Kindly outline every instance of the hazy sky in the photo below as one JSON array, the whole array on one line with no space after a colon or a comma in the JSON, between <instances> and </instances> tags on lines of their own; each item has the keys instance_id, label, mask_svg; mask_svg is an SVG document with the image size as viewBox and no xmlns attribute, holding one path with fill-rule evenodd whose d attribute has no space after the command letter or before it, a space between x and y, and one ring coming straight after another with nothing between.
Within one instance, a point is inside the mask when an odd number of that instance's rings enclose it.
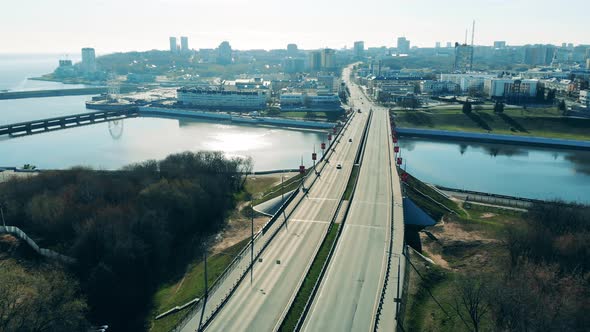
<instances>
[{"instance_id":1,"label":"hazy sky","mask_svg":"<svg viewBox=\"0 0 590 332\"><path fill-rule=\"evenodd\" d=\"M228 40L236 49L266 48L285 48L287 43L296 43L301 48L307 49L325 47L339 48L352 45L355 40L364 40L366 46L395 46L396 37L406 36L414 46L432 47L438 41L463 41L466 28L470 28L472 20L476 20L476 44L489 45L495 40L506 40L508 44L545 43L560 44L564 42L590 44L590 21L588 17L588 0L457 0L282 0L69 0L2 0L0 15L0 53L57 53L78 52L81 47L95 47L98 53L135 50L168 49L168 36L188 35L191 48L214 48L223 40Z\"/></svg>"}]
</instances>

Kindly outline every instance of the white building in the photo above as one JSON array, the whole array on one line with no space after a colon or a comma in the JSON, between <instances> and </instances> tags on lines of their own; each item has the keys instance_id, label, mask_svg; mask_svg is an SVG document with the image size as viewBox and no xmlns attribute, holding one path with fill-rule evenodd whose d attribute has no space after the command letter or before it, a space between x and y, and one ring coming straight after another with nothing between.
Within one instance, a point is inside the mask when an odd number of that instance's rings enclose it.
<instances>
[{"instance_id":1,"label":"white building","mask_svg":"<svg viewBox=\"0 0 590 332\"><path fill-rule=\"evenodd\" d=\"M327 48L321 51L321 67L324 69L332 69L336 67L335 54L335 50Z\"/></svg>"},{"instance_id":2,"label":"white building","mask_svg":"<svg viewBox=\"0 0 590 332\"><path fill-rule=\"evenodd\" d=\"M490 97L509 97L514 96L535 97L537 93L538 80L515 78L493 78L491 79L487 79L484 84L484 92Z\"/></svg>"},{"instance_id":3,"label":"white building","mask_svg":"<svg viewBox=\"0 0 590 332\"><path fill-rule=\"evenodd\" d=\"M589 109L590 109L590 90L581 90L580 92L579 99L580 103L585 107Z\"/></svg>"},{"instance_id":4,"label":"white building","mask_svg":"<svg viewBox=\"0 0 590 332\"><path fill-rule=\"evenodd\" d=\"M267 96L267 91L229 91L205 89L193 88L182 88L177 90L177 99L180 104L197 108L214 109L254 110L266 108Z\"/></svg>"},{"instance_id":5,"label":"white building","mask_svg":"<svg viewBox=\"0 0 590 332\"><path fill-rule=\"evenodd\" d=\"M291 92L286 93L282 93L280 97L280 104L282 109L287 110L294 108L318 109L327 110L341 110L341 102L339 96L335 93L323 93L319 92L315 93Z\"/></svg>"},{"instance_id":6,"label":"white building","mask_svg":"<svg viewBox=\"0 0 590 332\"><path fill-rule=\"evenodd\" d=\"M82 55L81 70L85 73L94 73L97 71L96 60L95 52L94 48L82 48Z\"/></svg>"},{"instance_id":7,"label":"white building","mask_svg":"<svg viewBox=\"0 0 590 332\"><path fill-rule=\"evenodd\" d=\"M427 80L421 82L420 85L421 92L427 94L453 93L455 93L461 89L458 84L453 82L447 81L439 81Z\"/></svg>"},{"instance_id":8,"label":"white building","mask_svg":"<svg viewBox=\"0 0 590 332\"><path fill-rule=\"evenodd\" d=\"M496 75L484 74L440 74L440 81L447 81L452 82L458 84L462 92L467 92L471 90L483 91L484 85L485 80L497 77Z\"/></svg>"}]
</instances>

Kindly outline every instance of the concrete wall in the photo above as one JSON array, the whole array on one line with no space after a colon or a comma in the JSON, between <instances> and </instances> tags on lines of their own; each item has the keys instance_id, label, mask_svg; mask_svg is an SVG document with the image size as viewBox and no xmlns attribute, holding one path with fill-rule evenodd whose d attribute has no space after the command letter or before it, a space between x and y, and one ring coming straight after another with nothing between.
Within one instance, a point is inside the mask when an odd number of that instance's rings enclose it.
<instances>
[{"instance_id":1,"label":"concrete wall","mask_svg":"<svg viewBox=\"0 0 590 332\"><path fill-rule=\"evenodd\" d=\"M77 262L74 258L60 254L54 251L45 248L41 248L24 232L20 228L13 226L0 226L0 233L7 233L12 235L27 243L34 251L43 256L48 258L55 259L68 264Z\"/></svg>"}]
</instances>

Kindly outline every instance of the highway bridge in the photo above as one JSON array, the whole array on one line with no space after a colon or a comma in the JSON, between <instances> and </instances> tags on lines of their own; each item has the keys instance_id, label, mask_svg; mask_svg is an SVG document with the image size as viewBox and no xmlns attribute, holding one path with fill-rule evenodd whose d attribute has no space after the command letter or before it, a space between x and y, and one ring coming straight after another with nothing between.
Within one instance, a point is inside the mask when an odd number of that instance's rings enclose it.
<instances>
[{"instance_id":1,"label":"highway bridge","mask_svg":"<svg viewBox=\"0 0 590 332\"><path fill-rule=\"evenodd\" d=\"M7 135L11 137L30 135L81 126L94 124L127 118L140 116L137 110L129 109L131 110L105 111L100 111L83 113L51 118L29 121L18 123L4 125L0 125L0 136Z\"/></svg>"},{"instance_id":2,"label":"highway bridge","mask_svg":"<svg viewBox=\"0 0 590 332\"><path fill-rule=\"evenodd\" d=\"M258 234L254 247L256 252L252 278L247 274L250 258L247 254L239 257L238 268L231 269L209 294L206 301L201 301L193 309L191 315L175 330L186 331L274 331L278 330L307 274L331 223L339 222L344 225L333 256L327 267L327 271L314 298L310 299L311 309L305 317L301 317L302 329L309 331L392 331L396 329L396 319L403 282L404 260L400 259L404 247L403 210L401 189L396 169L387 110L373 106L359 88L349 82L353 102L362 112L355 112L322 162L318 165L319 175L312 174L305 182L306 192L300 191L265 233ZM350 203L349 212L344 220L339 208L355 161L360 151L364 151L356 191ZM351 70L349 66L342 74L347 81Z\"/></svg>"}]
</instances>

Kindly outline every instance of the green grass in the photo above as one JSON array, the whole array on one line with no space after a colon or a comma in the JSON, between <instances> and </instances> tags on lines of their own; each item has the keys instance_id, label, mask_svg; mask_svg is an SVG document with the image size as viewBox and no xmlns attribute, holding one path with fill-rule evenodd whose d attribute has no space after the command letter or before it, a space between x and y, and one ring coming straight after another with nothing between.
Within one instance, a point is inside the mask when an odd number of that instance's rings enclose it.
<instances>
[{"instance_id":1,"label":"green grass","mask_svg":"<svg viewBox=\"0 0 590 332\"><path fill-rule=\"evenodd\" d=\"M349 180L347 184L346 189L343 196L343 200L350 200L353 192L354 187L358 177L360 169L360 165L354 165L350 175Z\"/></svg>"},{"instance_id":2,"label":"green grass","mask_svg":"<svg viewBox=\"0 0 590 332\"><path fill-rule=\"evenodd\" d=\"M180 279L161 286L154 296L154 305L153 314L151 318L176 306L182 305L197 297L203 296L204 292L204 265L202 260L198 259L189 266L185 275ZM241 249L248 243L249 239L245 239L222 252L208 258L208 281L210 286L217 279ZM153 320L150 331L155 332L168 332L183 318L188 309L183 310L158 320Z\"/></svg>"},{"instance_id":3,"label":"green grass","mask_svg":"<svg viewBox=\"0 0 590 332\"><path fill-rule=\"evenodd\" d=\"M300 185L302 174L297 174L297 175L285 180L283 184L279 184L271 188L266 189L265 191L261 193L260 198L254 199L253 205L257 205L274 198L279 196L283 194L296 189ZM311 170L307 169L306 174Z\"/></svg>"},{"instance_id":4,"label":"green grass","mask_svg":"<svg viewBox=\"0 0 590 332\"><path fill-rule=\"evenodd\" d=\"M506 109L502 116L488 109L473 111L473 115L480 118L490 129L491 133L502 134L581 140L590 140L590 119L573 119L562 117L560 112L555 107L529 108L525 110L521 108L514 108ZM398 126L447 130L455 131L486 132L489 131L466 115L458 108L433 108L426 111L395 111L398 115L396 122Z\"/></svg>"},{"instance_id":5,"label":"green grass","mask_svg":"<svg viewBox=\"0 0 590 332\"><path fill-rule=\"evenodd\" d=\"M297 294L286 316L281 325L279 331L294 331L298 320L301 315L310 296L314 286L318 279L322 268L328 257L329 252L336 239L338 232L339 224L334 224L326 236L304 280L302 285Z\"/></svg>"},{"instance_id":6,"label":"green grass","mask_svg":"<svg viewBox=\"0 0 590 332\"><path fill-rule=\"evenodd\" d=\"M407 189L406 193L410 199L419 206L436 221L440 220L440 218L449 212L447 209L454 211L460 216L466 216L466 212L461 209L457 203L440 194L440 193L431 187L412 176L408 174ZM448 209L443 208L441 205L442 205ZM429 197L424 197L425 195Z\"/></svg>"}]
</instances>

